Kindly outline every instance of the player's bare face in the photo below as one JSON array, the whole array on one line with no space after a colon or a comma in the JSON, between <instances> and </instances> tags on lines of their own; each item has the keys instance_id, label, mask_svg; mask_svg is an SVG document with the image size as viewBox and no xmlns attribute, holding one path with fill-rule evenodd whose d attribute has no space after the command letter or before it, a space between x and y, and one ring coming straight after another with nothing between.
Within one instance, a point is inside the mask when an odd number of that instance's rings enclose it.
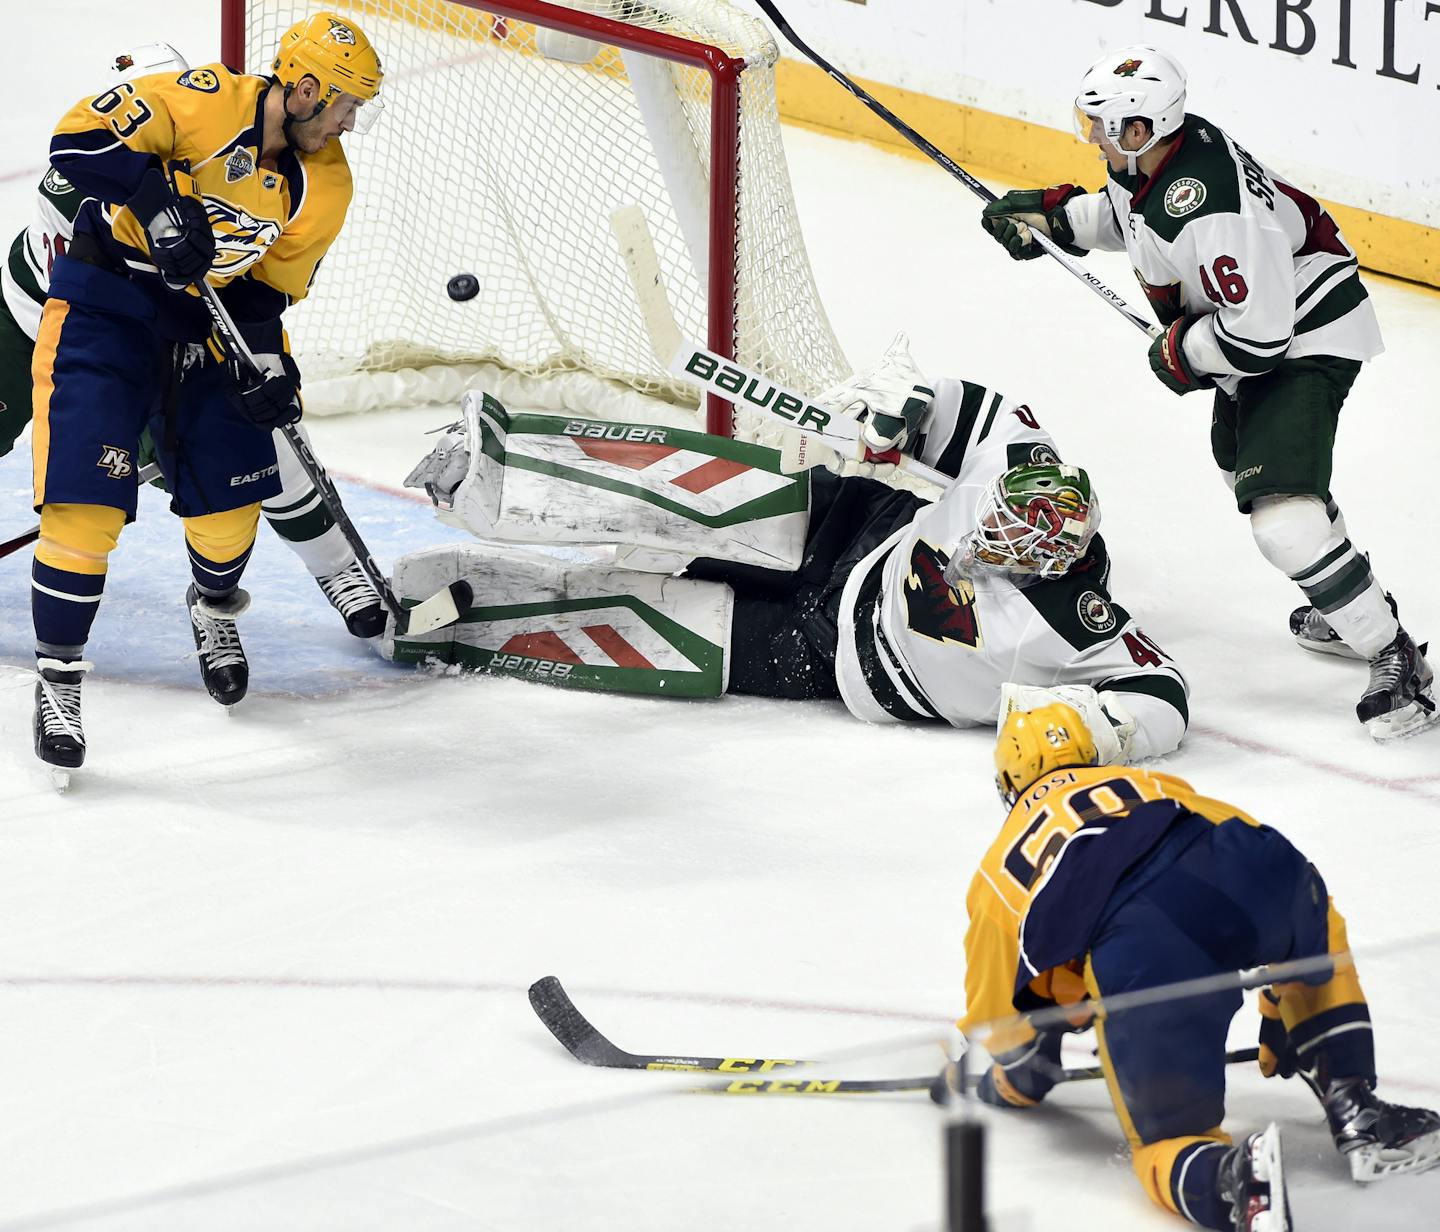
<instances>
[{"instance_id":1,"label":"player's bare face","mask_svg":"<svg viewBox=\"0 0 1440 1232\"><path fill-rule=\"evenodd\" d=\"M291 136L296 146L305 153L315 153L321 150L333 139L354 128L358 100L348 95L342 95L336 102L321 109L318 115L304 121L297 121L291 125Z\"/></svg>"}]
</instances>

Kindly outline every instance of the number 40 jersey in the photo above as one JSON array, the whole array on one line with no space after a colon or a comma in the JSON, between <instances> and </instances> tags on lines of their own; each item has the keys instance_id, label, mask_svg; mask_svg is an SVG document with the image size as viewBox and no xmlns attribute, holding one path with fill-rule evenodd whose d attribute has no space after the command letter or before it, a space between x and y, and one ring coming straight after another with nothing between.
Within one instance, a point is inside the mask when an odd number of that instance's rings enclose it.
<instances>
[{"instance_id":1,"label":"number 40 jersey","mask_svg":"<svg viewBox=\"0 0 1440 1232\"><path fill-rule=\"evenodd\" d=\"M950 488L862 559L849 574L840 604L836 675L840 695L854 715L871 722L942 720L958 727L994 723L1000 714L1002 684L1041 686L1081 685L1112 693L1137 721L1127 754L1132 761L1168 753L1178 745L1188 722L1187 684L1178 667L1111 597L1108 587L1109 557L1099 534L1085 557L1060 578L1042 579L983 573L948 584L944 570L960 542L975 529L977 506L988 484L1011 466L1059 460L1052 437L1037 422L1029 408L971 382L941 378L916 451L921 460L957 478Z\"/></svg>"}]
</instances>

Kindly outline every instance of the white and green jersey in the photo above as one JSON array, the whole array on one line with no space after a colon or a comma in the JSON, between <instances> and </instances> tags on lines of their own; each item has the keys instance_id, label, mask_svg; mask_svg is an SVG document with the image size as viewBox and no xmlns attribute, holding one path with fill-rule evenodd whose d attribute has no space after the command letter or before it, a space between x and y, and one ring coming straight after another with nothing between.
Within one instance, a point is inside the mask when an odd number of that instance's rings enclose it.
<instances>
[{"instance_id":1,"label":"white and green jersey","mask_svg":"<svg viewBox=\"0 0 1440 1232\"><path fill-rule=\"evenodd\" d=\"M1142 633L1131 615L1111 600L1108 588L1109 559L1102 539L1097 535L1086 558L1061 578L1018 585L1008 575L982 574L951 587L943 578L950 556L975 527L977 506L991 479L1012 465L1058 460L1053 440L1026 407L968 382L941 379L918 453L922 460L958 476L938 502L919 508L912 520L871 551L849 574L841 601L835 677L843 700L854 715L871 722L942 720L960 727L997 721L1001 686L1009 681L1038 686L1077 684L1117 692L1138 723L1130 755L1136 759L1168 752L1178 744L1188 720L1187 685L1176 664Z\"/></svg>"},{"instance_id":2,"label":"white and green jersey","mask_svg":"<svg viewBox=\"0 0 1440 1232\"><path fill-rule=\"evenodd\" d=\"M1377 319L1359 275L1357 258L1334 222L1314 198L1284 181L1211 123L1190 114L1172 151L1148 180L1113 172L1104 190L1074 198L1064 206L1079 248L1126 250L1163 325L1182 315L1205 314L1184 333L1183 348L1190 367L1232 394L1241 379L1269 371L1283 359L1322 355L1364 361L1384 351Z\"/></svg>"},{"instance_id":3,"label":"white and green jersey","mask_svg":"<svg viewBox=\"0 0 1440 1232\"><path fill-rule=\"evenodd\" d=\"M74 220L85 197L54 169L49 169L40 183L35 204L35 214L30 226L15 238L0 276L0 289L7 307L23 331L33 340L37 336L54 262L65 251L74 235Z\"/></svg>"}]
</instances>

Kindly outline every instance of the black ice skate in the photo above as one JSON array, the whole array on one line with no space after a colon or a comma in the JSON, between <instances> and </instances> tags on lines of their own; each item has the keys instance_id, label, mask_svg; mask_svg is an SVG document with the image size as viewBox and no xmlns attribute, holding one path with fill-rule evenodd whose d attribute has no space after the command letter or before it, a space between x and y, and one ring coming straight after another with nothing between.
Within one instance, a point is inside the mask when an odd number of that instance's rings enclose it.
<instances>
[{"instance_id":1,"label":"black ice skate","mask_svg":"<svg viewBox=\"0 0 1440 1232\"><path fill-rule=\"evenodd\" d=\"M1358 717L1376 740L1382 742L1416 734L1440 720L1433 693L1433 673L1424 656L1424 648L1419 648L1402 627L1394 639L1371 660L1369 683L1356 708Z\"/></svg>"},{"instance_id":2,"label":"black ice skate","mask_svg":"<svg viewBox=\"0 0 1440 1232\"><path fill-rule=\"evenodd\" d=\"M231 706L244 698L248 688L248 663L235 626L235 619L248 608L250 599L246 590L237 589L224 599L214 599L201 595L193 582L187 590L186 597L203 681L210 695L222 705Z\"/></svg>"},{"instance_id":3,"label":"black ice skate","mask_svg":"<svg viewBox=\"0 0 1440 1232\"><path fill-rule=\"evenodd\" d=\"M1337 656L1362 661L1362 656L1352 649L1336 632L1322 612L1312 605L1304 605L1293 610L1289 618L1290 631L1300 647L1312 652ZM1399 617L1394 597L1388 593L1384 596L1393 614Z\"/></svg>"},{"instance_id":4,"label":"black ice skate","mask_svg":"<svg viewBox=\"0 0 1440 1232\"><path fill-rule=\"evenodd\" d=\"M357 561L349 566L338 572L316 578L317 583L333 607L341 614L350 633L359 638L371 638L379 635L385 630L386 612L378 596Z\"/></svg>"},{"instance_id":5,"label":"black ice skate","mask_svg":"<svg viewBox=\"0 0 1440 1232\"><path fill-rule=\"evenodd\" d=\"M1364 1183L1390 1175L1424 1171L1440 1163L1440 1114L1430 1110L1387 1103L1377 1098L1366 1081L1359 1078L1333 1082L1322 1100L1337 1149L1346 1157L1354 1180Z\"/></svg>"},{"instance_id":6,"label":"black ice skate","mask_svg":"<svg viewBox=\"0 0 1440 1232\"><path fill-rule=\"evenodd\" d=\"M1273 1122L1264 1132L1250 1135L1243 1143L1227 1151L1217 1178L1221 1199L1231 1205L1232 1227L1238 1232L1291 1232L1290 1212L1284 1179L1279 1128Z\"/></svg>"},{"instance_id":7,"label":"black ice skate","mask_svg":"<svg viewBox=\"0 0 1440 1232\"><path fill-rule=\"evenodd\" d=\"M49 765L66 770L81 767L86 756L86 742L81 722L81 684L84 674L92 669L92 664L82 660L65 661L42 657L38 661L33 724L35 752L38 758Z\"/></svg>"}]
</instances>

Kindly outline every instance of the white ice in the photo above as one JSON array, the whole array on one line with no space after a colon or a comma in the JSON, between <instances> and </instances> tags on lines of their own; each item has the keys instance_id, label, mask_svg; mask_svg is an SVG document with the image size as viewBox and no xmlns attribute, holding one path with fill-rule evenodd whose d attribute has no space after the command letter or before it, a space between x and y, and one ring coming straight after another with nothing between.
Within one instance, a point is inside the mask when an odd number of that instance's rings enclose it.
<instances>
[{"instance_id":1,"label":"white ice","mask_svg":"<svg viewBox=\"0 0 1440 1232\"><path fill-rule=\"evenodd\" d=\"M381 663L348 637L291 554L262 530L245 632L255 670L251 698L227 715L203 694L189 652L179 528L149 491L138 523L126 532L91 647L97 668L85 687L90 760L65 798L50 791L31 755L27 555L0 564L0 1229L919 1229L940 1225L942 1115L920 1095L842 1100L710 1099L675 1092L686 1077L581 1068L531 1015L524 989L540 975L560 974L603 1031L634 1051L848 1057L828 1072L849 1078L930 1072L942 1028L961 1006L965 886L1001 818L989 780L990 733L863 727L837 707L737 699L689 704L568 693L509 681L423 677ZM1022 395L1102 492L1118 597L1187 669L1193 688L1191 733L1165 768L1281 827L1322 869L1348 918L1377 1025L1384 1094L1422 1104L1439 1102L1436 873L1440 865L1440 735L1377 748L1353 719L1363 668L1297 652L1284 626L1298 593L1261 560L1207 457L1208 402L1173 398L1149 375L1140 334L1048 261L1015 266L978 229L976 200L933 165L798 131L786 131L796 192L822 293L852 360L867 362L904 326L923 365ZM1390 351L1363 374L1342 418L1334 492L1417 638L1440 633L1435 538L1439 300L1433 293L1370 277ZM7 7L0 217L23 226L49 127L121 46L166 38L198 62L218 54L218 3L66 3ZM1101 1083L1063 1089L1042 1111L987 1118L994 1228L1178 1228L1141 1196ZM1306 1091L1233 1071L1227 1126L1239 1132L1282 1121L1297 1226L1308 1229L1432 1227L1440 1177L1402 1178L1362 1191L1349 1183ZM393 489L450 407L314 423L316 442L382 559L451 535ZM1210 98L1204 110L1283 168L1284 117L1229 116ZM8 538L29 523L28 463L20 449L0 466ZM1133 287L1122 260L1093 264L1122 293ZM1251 1043L1256 1018L1246 1010L1231 1045Z\"/></svg>"}]
</instances>

